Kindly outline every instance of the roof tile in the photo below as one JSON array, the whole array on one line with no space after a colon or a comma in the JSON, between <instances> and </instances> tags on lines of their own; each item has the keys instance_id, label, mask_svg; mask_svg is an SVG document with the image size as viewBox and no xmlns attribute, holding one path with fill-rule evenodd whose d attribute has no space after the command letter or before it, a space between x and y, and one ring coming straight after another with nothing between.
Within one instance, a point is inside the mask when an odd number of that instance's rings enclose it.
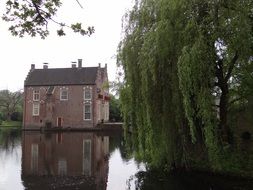
<instances>
[{"instance_id":1,"label":"roof tile","mask_svg":"<svg viewBox=\"0 0 253 190\"><path fill-rule=\"evenodd\" d=\"M80 85L91 84L95 84L97 73L97 71L98 67L84 67L80 68L63 68L43 69L36 69L30 72L27 77L25 81L25 86L40 86L61 85Z\"/></svg>"}]
</instances>

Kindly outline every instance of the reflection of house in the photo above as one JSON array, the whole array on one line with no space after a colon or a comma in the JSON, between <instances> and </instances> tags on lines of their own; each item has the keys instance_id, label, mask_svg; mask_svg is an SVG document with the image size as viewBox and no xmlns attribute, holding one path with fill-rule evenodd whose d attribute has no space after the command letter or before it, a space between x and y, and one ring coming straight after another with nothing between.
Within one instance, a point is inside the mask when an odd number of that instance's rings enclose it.
<instances>
[{"instance_id":1,"label":"reflection of house","mask_svg":"<svg viewBox=\"0 0 253 190\"><path fill-rule=\"evenodd\" d=\"M24 121L23 125L25 129L44 127L42 126L75 127L79 128L86 127L95 127L99 122L108 121L109 117L109 104L108 87L107 66L101 69L100 63L98 67L82 67L82 60L79 58L77 67L74 63L71 68L56 68L50 69L46 63L42 69L35 69L35 65L31 64L31 69L27 76L24 86Z\"/></svg>"},{"instance_id":2,"label":"reflection of house","mask_svg":"<svg viewBox=\"0 0 253 190\"><path fill-rule=\"evenodd\" d=\"M83 187L88 184L86 182L94 188L91 189L106 189L108 173L109 136L99 136L94 133L55 133L43 134L35 132L25 132L23 136L22 155L22 178L26 187L27 188L37 184L36 179L44 183L43 189L50 189L49 186L62 187L66 185L73 185L73 187ZM62 184L63 181L68 184Z\"/></svg>"}]
</instances>

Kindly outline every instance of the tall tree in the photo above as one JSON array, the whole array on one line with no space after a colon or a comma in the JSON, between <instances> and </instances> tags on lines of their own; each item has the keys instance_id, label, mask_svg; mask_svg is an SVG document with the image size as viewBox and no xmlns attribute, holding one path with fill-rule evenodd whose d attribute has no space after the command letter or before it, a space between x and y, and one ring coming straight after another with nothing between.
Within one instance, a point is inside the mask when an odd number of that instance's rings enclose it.
<instances>
[{"instance_id":1,"label":"tall tree","mask_svg":"<svg viewBox=\"0 0 253 190\"><path fill-rule=\"evenodd\" d=\"M121 91L121 97L124 119L131 124L135 146L142 157L152 165L165 165L169 167L187 167L194 159L197 163L203 160L210 161L211 168L220 169L224 161L221 154L231 142L231 128L228 121L228 116L232 107L241 103L247 103L246 96L249 91L249 86L245 84L253 73L252 67L253 37L253 14L252 10L253 4L251 0L240 1L242 0L229 1L217 0L213 1L207 0L194 0L190 1L182 0L139 0L128 14L125 21L125 37L119 46L118 63L123 67L125 74L125 84ZM196 158L197 154L200 159Z\"/></svg>"},{"instance_id":2,"label":"tall tree","mask_svg":"<svg viewBox=\"0 0 253 190\"><path fill-rule=\"evenodd\" d=\"M183 49L179 64L179 77L181 81L180 85L184 96L186 110L188 110L188 119L191 120L197 115L203 119L207 111L212 115L210 112L218 111L218 124L220 131L222 140L227 143L230 143L229 137L231 132L227 120L230 107L238 100L245 98L238 89L242 81L238 80L238 74L243 72L252 73L253 69L245 71L245 68L251 68L252 62L251 58L253 50L252 31L252 1L193 1L189 3L188 12L188 22L185 28L185 45ZM202 107L207 102L203 98L211 97L208 107ZM215 104L216 109L211 110L211 104ZM195 106L194 113L190 113L190 109ZM189 80L189 83L184 82Z\"/></svg>"}]
</instances>

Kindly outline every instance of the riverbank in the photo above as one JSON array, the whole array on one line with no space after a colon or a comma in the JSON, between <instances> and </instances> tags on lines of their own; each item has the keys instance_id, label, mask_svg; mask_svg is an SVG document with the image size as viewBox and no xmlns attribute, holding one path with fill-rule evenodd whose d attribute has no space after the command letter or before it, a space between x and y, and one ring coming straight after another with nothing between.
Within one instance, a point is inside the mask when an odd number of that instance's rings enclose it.
<instances>
[{"instance_id":1,"label":"riverbank","mask_svg":"<svg viewBox=\"0 0 253 190\"><path fill-rule=\"evenodd\" d=\"M115 131L113 130L119 131L123 131L122 125L124 124L117 122L108 123L110 122L106 123L101 123L94 127L78 127L74 126L60 127L55 126L47 127L46 126L40 127L32 126L34 127L26 127L22 128L22 130L27 131L61 131L63 132L74 131L78 132L79 130L80 132L87 131L95 131L93 132L100 131Z\"/></svg>"},{"instance_id":2,"label":"riverbank","mask_svg":"<svg viewBox=\"0 0 253 190\"><path fill-rule=\"evenodd\" d=\"M20 121L2 121L1 126L0 124L0 128L11 128L9 127L14 128L20 128L21 130L22 122Z\"/></svg>"}]
</instances>

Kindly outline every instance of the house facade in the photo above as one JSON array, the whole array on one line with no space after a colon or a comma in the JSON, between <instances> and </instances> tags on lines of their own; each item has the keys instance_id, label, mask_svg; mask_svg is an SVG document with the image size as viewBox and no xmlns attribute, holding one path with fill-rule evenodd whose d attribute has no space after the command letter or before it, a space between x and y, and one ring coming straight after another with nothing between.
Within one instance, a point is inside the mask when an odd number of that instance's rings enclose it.
<instances>
[{"instance_id":1,"label":"house facade","mask_svg":"<svg viewBox=\"0 0 253 190\"><path fill-rule=\"evenodd\" d=\"M31 129L45 127L80 128L88 128L95 127L98 123L109 121L109 92L107 70L107 65L103 69L100 64L96 67L82 67L82 60L78 58L78 67L75 63L69 68L54 68L50 69L47 64L44 64L43 69L36 69L33 63L24 84L24 108L23 129Z\"/></svg>"}]
</instances>

